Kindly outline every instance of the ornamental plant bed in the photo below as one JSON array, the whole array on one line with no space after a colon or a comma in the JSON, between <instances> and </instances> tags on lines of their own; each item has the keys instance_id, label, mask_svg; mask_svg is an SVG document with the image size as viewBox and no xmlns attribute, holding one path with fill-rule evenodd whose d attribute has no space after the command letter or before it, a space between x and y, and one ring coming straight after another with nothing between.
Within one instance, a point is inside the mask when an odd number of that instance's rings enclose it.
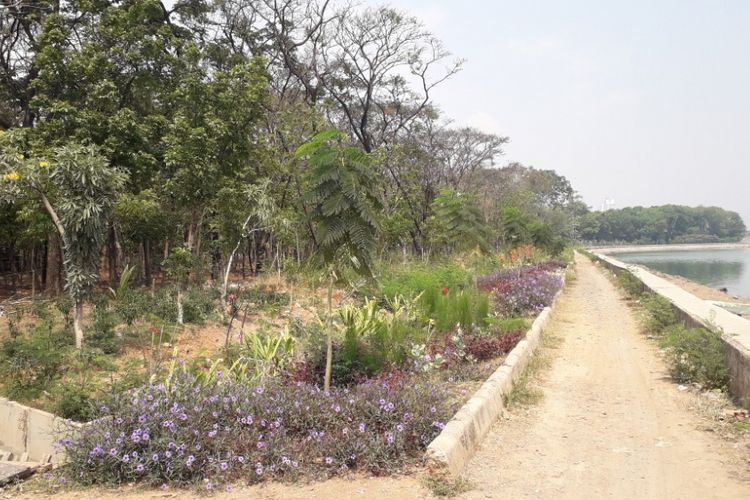
<instances>
[{"instance_id":1,"label":"ornamental plant bed","mask_svg":"<svg viewBox=\"0 0 750 500\"><path fill-rule=\"evenodd\" d=\"M506 292L528 279L548 281L523 312L527 319L539 311L561 286L560 265L549 264L499 272L479 279L480 286L451 291L441 286L426 302L417 297L408 300L400 296L339 309L335 324L339 332L334 349L334 388L325 393L322 388L320 325L308 324L284 334L297 354L278 349L263 363L243 356L201 365L173 360L169 371L156 373L146 385L114 393L94 410L94 418L81 430L74 430L61 442L69 460L51 478L53 486L65 481L87 485L141 482L153 486L171 485L211 490L267 480L323 479L357 470L377 475L399 473L423 462L426 447L473 392L501 364L504 357L522 338L529 322L511 315L520 308L505 308ZM435 315L457 318L455 327L436 329Z\"/></svg>"}]
</instances>

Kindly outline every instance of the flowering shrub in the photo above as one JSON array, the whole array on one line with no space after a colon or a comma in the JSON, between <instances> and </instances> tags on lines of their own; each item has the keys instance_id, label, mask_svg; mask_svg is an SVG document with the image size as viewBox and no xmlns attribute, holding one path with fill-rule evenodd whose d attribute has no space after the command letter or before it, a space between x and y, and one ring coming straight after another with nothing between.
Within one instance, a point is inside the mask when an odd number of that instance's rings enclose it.
<instances>
[{"instance_id":1,"label":"flowering shrub","mask_svg":"<svg viewBox=\"0 0 750 500\"><path fill-rule=\"evenodd\" d=\"M102 407L98 418L79 433L61 441L70 460L65 470L69 477L84 484L144 481L153 484L193 484L202 481L207 489L242 478L249 482L258 482L265 478L302 475L326 477L355 467L379 473L399 468L417 458L454 412L446 392L434 386L416 383L411 379L370 382L350 389L334 389L328 393L307 384L281 384L255 388L237 384L221 377L212 384L197 383L196 376L179 372L169 385L149 385L114 402L109 408Z\"/></svg>"},{"instance_id":2,"label":"flowering shrub","mask_svg":"<svg viewBox=\"0 0 750 500\"><path fill-rule=\"evenodd\" d=\"M562 288L563 282L561 277L555 272L565 265L557 262L550 262L541 265L527 266L499 271L479 279L477 284L480 289L494 294L498 312L506 316L524 316L537 313L550 304L556 293Z\"/></svg>"}]
</instances>

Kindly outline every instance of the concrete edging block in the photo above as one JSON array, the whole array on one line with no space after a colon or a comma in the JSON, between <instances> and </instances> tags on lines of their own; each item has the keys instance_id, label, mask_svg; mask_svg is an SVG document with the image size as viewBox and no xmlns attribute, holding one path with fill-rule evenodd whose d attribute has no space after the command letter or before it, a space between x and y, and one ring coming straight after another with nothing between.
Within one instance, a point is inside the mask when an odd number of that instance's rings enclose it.
<instances>
[{"instance_id":1,"label":"concrete edging block","mask_svg":"<svg viewBox=\"0 0 750 500\"><path fill-rule=\"evenodd\" d=\"M441 432L428 446L426 453L428 472L433 475L440 476L456 477L460 475L483 439L505 406L505 398L512 390L515 383L522 375L539 343L542 332L547 328L551 314L566 286L563 282L563 287L555 296L550 307L545 307L535 319L526 334L509 353L503 362L488 378L474 394L458 411Z\"/></svg>"}]
</instances>

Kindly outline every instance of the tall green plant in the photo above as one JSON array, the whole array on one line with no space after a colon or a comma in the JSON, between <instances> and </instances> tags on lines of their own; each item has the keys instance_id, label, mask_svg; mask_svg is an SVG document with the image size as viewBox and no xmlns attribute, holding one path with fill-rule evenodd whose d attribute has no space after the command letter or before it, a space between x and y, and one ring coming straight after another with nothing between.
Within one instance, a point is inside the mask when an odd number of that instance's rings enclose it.
<instances>
[{"instance_id":1,"label":"tall green plant","mask_svg":"<svg viewBox=\"0 0 750 500\"><path fill-rule=\"evenodd\" d=\"M299 160L305 158L310 166L309 175L312 188L307 198L312 207L310 218L314 225L318 251L327 268L328 276L327 352L324 385L325 390L329 390L332 362L332 292L334 281L342 269L349 268L364 277L372 277L372 257L375 246L375 236L379 229L378 216L381 206L376 189L376 178L368 155L359 149L345 145L346 135L339 131L329 130L318 134L296 151L295 158Z\"/></svg>"},{"instance_id":2,"label":"tall green plant","mask_svg":"<svg viewBox=\"0 0 750 500\"><path fill-rule=\"evenodd\" d=\"M0 186L0 198L12 203L27 199L37 200L42 205L54 224L61 239L67 291L74 303L73 323L77 349L82 346L84 333L83 318L83 304L93 290L97 280L100 251L104 241L108 222L118 193L124 186L126 175L108 164L95 147L73 144L52 148L45 157L31 159L25 156L15 139L17 134L4 134L0 139L0 145L4 151L0 156L0 171L4 172Z\"/></svg>"}]
</instances>

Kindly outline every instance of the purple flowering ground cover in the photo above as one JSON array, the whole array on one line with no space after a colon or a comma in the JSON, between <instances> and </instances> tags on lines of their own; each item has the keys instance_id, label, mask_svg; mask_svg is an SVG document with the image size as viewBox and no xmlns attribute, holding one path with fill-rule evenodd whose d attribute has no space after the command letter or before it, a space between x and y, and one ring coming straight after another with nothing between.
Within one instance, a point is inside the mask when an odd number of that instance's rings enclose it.
<instances>
[{"instance_id":1,"label":"purple flowering ground cover","mask_svg":"<svg viewBox=\"0 0 750 500\"><path fill-rule=\"evenodd\" d=\"M537 314L550 305L555 295L563 287L563 280L558 271L565 267L565 263L547 262L547 263L502 270L478 279L477 284L478 288L494 295L496 311L505 317L525 316Z\"/></svg>"},{"instance_id":2,"label":"purple flowering ground cover","mask_svg":"<svg viewBox=\"0 0 750 500\"><path fill-rule=\"evenodd\" d=\"M336 387L327 394L317 387L301 383L271 384L264 387L247 387L223 378L201 386L191 374L181 374L169 385L150 385L100 409L98 417L78 436L61 441L70 459L62 474L81 484L119 484L127 482L145 482L156 485L201 485L208 490L235 482L254 483L268 478L327 477L354 469L380 474L397 471L419 460L427 446L457 409L445 388L428 383L411 380L365 383L349 389Z\"/></svg>"}]
</instances>

